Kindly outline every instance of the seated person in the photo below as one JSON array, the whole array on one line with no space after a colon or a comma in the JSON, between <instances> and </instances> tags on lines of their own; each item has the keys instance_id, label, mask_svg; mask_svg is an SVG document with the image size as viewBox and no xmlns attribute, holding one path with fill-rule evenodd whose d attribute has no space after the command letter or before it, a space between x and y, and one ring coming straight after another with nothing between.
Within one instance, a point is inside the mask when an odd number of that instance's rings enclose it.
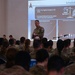
<instances>
[{"instance_id":1,"label":"seated person","mask_svg":"<svg viewBox=\"0 0 75 75\"><path fill-rule=\"evenodd\" d=\"M64 71L64 60L59 56L55 55L51 57L50 57L48 61L47 68L48 72L48 75L63 75Z\"/></svg>"},{"instance_id":2,"label":"seated person","mask_svg":"<svg viewBox=\"0 0 75 75\"><path fill-rule=\"evenodd\" d=\"M48 58L49 56L47 50L43 49L41 49L37 51L36 54L36 58L37 64L33 67L30 69L30 72L34 75L47 75L47 70L46 70Z\"/></svg>"},{"instance_id":3,"label":"seated person","mask_svg":"<svg viewBox=\"0 0 75 75\"><path fill-rule=\"evenodd\" d=\"M8 48L6 54L6 63L5 63L1 65L0 66L0 72L7 68L11 68L15 63L15 57L18 51L16 50L18 49L12 48Z\"/></svg>"},{"instance_id":4,"label":"seated person","mask_svg":"<svg viewBox=\"0 0 75 75\"><path fill-rule=\"evenodd\" d=\"M28 72L29 70L30 58L31 58L29 54L29 53L23 51L19 51L16 56L15 59L15 65L10 68L6 69L5 70L0 72L0 75L32 75Z\"/></svg>"},{"instance_id":5,"label":"seated person","mask_svg":"<svg viewBox=\"0 0 75 75\"><path fill-rule=\"evenodd\" d=\"M36 52L42 48L42 45L41 40L36 40L36 38L33 42L33 49L34 49L30 54L32 59L35 59L36 55Z\"/></svg>"}]
</instances>

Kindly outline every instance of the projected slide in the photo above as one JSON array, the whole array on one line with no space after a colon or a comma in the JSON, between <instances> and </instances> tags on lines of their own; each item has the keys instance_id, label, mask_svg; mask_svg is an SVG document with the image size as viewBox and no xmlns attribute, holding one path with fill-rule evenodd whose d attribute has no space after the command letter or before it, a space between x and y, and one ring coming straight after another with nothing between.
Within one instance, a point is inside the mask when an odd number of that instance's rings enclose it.
<instances>
[{"instance_id":1,"label":"projected slide","mask_svg":"<svg viewBox=\"0 0 75 75\"><path fill-rule=\"evenodd\" d=\"M75 18L75 6L54 6L52 7L36 7L35 10L35 18L38 19L64 19L67 18L65 19L71 18Z\"/></svg>"},{"instance_id":2,"label":"projected slide","mask_svg":"<svg viewBox=\"0 0 75 75\"><path fill-rule=\"evenodd\" d=\"M72 33L70 34L75 34L74 31L75 33L75 28L74 30L75 26L75 0L56 0L58 1L52 0L29 0L28 3L28 38L31 39L32 33L35 28L34 21L34 20L38 19L40 22L40 24L43 28L44 26L45 32L44 37L47 37L49 39L56 40L59 38L54 38L52 37L57 37L61 35L61 34L63 35L68 34Z\"/></svg>"},{"instance_id":3,"label":"projected slide","mask_svg":"<svg viewBox=\"0 0 75 75\"><path fill-rule=\"evenodd\" d=\"M75 37L75 19L73 20L68 20L64 19L66 20L59 20L58 24L59 30L58 28L59 32L59 36L60 35L68 34L68 36L64 36L67 38L74 39ZM64 38L64 39L65 39L66 38Z\"/></svg>"}]
</instances>

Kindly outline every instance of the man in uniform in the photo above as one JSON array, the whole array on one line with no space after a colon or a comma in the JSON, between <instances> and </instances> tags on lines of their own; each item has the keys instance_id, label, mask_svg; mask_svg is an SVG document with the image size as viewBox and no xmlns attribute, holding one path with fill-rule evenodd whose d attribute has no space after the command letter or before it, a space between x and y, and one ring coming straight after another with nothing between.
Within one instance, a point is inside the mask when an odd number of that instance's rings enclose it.
<instances>
[{"instance_id":1,"label":"man in uniform","mask_svg":"<svg viewBox=\"0 0 75 75\"><path fill-rule=\"evenodd\" d=\"M33 38L35 39L37 37L41 39L43 38L44 34L44 28L39 25L39 20L35 20L35 25L36 27L33 32L32 37Z\"/></svg>"}]
</instances>

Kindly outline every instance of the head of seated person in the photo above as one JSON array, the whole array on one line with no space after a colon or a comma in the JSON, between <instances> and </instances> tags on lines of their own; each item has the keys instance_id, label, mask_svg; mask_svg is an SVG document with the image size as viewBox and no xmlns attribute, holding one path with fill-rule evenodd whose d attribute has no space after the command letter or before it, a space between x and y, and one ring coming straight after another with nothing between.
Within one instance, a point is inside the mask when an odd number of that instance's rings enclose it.
<instances>
[{"instance_id":1,"label":"head of seated person","mask_svg":"<svg viewBox=\"0 0 75 75\"><path fill-rule=\"evenodd\" d=\"M24 51L19 51L16 56L15 59L15 64L22 67L26 70L29 71L30 63L31 58L28 52Z\"/></svg>"},{"instance_id":2,"label":"head of seated person","mask_svg":"<svg viewBox=\"0 0 75 75\"><path fill-rule=\"evenodd\" d=\"M14 39L9 39L9 45L12 46L15 44Z\"/></svg>"},{"instance_id":3,"label":"head of seated person","mask_svg":"<svg viewBox=\"0 0 75 75\"><path fill-rule=\"evenodd\" d=\"M58 55L61 55L61 53L64 47L64 43L63 40L60 39L57 41L57 45Z\"/></svg>"},{"instance_id":4,"label":"head of seated person","mask_svg":"<svg viewBox=\"0 0 75 75\"><path fill-rule=\"evenodd\" d=\"M16 48L8 48L7 52L6 53L6 57L7 61L6 64L6 68L9 68L15 65L15 57L18 51Z\"/></svg>"},{"instance_id":5,"label":"head of seated person","mask_svg":"<svg viewBox=\"0 0 75 75\"><path fill-rule=\"evenodd\" d=\"M46 41L43 45L43 48L47 50L48 52L50 47L48 40L47 43Z\"/></svg>"},{"instance_id":6,"label":"head of seated person","mask_svg":"<svg viewBox=\"0 0 75 75\"><path fill-rule=\"evenodd\" d=\"M20 45L20 41L18 40L16 40L16 45Z\"/></svg>"},{"instance_id":7,"label":"head of seated person","mask_svg":"<svg viewBox=\"0 0 75 75\"><path fill-rule=\"evenodd\" d=\"M49 55L47 51L48 50L42 49L38 50L36 53L36 57L37 65L44 66L42 67L47 67L47 63L48 61Z\"/></svg>"},{"instance_id":8,"label":"head of seated person","mask_svg":"<svg viewBox=\"0 0 75 75\"><path fill-rule=\"evenodd\" d=\"M20 40L20 44L24 44L26 39L25 37L21 37Z\"/></svg>"},{"instance_id":9,"label":"head of seated person","mask_svg":"<svg viewBox=\"0 0 75 75\"><path fill-rule=\"evenodd\" d=\"M47 38L45 37L44 37L41 39L43 46L46 41L47 43Z\"/></svg>"},{"instance_id":10,"label":"head of seated person","mask_svg":"<svg viewBox=\"0 0 75 75\"><path fill-rule=\"evenodd\" d=\"M14 39L13 36L14 35L9 35L9 39Z\"/></svg>"},{"instance_id":11,"label":"head of seated person","mask_svg":"<svg viewBox=\"0 0 75 75\"><path fill-rule=\"evenodd\" d=\"M63 75L64 71L64 60L59 56L55 55L51 57L50 57L48 61L47 67L48 75Z\"/></svg>"},{"instance_id":12,"label":"head of seated person","mask_svg":"<svg viewBox=\"0 0 75 75\"><path fill-rule=\"evenodd\" d=\"M33 45L34 50L38 50L42 48L42 45L41 40L35 39L34 38Z\"/></svg>"},{"instance_id":13,"label":"head of seated person","mask_svg":"<svg viewBox=\"0 0 75 75\"><path fill-rule=\"evenodd\" d=\"M29 47L31 42L30 39L26 39L25 44L26 47Z\"/></svg>"},{"instance_id":14,"label":"head of seated person","mask_svg":"<svg viewBox=\"0 0 75 75\"><path fill-rule=\"evenodd\" d=\"M68 39L64 40L64 48L66 48L66 49L70 47L71 43L71 39Z\"/></svg>"},{"instance_id":15,"label":"head of seated person","mask_svg":"<svg viewBox=\"0 0 75 75\"><path fill-rule=\"evenodd\" d=\"M43 49L39 49L36 53L36 65L31 68L30 71L33 75L47 75L47 68L48 58L49 56L47 50Z\"/></svg>"},{"instance_id":16,"label":"head of seated person","mask_svg":"<svg viewBox=\"0 0 75 75\"><path fill-rule=\"evenodd\" d=\"M50 49L54 48L53 47L53 41L51 40L47 41L49 42Z\"/></svg>"}]
</instances>

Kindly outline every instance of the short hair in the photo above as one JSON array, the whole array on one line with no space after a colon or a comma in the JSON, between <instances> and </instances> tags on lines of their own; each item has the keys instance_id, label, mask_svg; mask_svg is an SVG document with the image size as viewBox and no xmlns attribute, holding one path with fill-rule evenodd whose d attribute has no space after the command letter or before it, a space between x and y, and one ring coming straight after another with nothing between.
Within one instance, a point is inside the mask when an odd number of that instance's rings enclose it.
<instances>
[{"instance_id":1,"label":"short hair","mask_svg":"<svg viewBox=\"0 0 75 75\"><path fill-rule=\"evenodd\" d=\"M16 45L20 45L20 41L18 40L16 40Z\"/></svg>"},{"instance_id":2,"label":"short hair","mask_svg":"<svg viewBox=\"0 0 75 75\"><path fill-rule=\"evenodd\" d=\"M35 39L34 38L33 45L34 48L39 48L42 43L41 44L41 40Z\"/></svg>"},{"instance_id":3,"label":"short hair","mask_svg":"<svg viewBox=\"0 0 75 75\"><path fill-rule=\"evenodd\" d=\"M42 43L43 43L47 42L47 38L45 37L43 38L42 39Z\"/></svg>"},{"instance_id":4,"label":"short hair","mask_svg":"<svg viewBox=\"0 0 75 75\"><path fill-rule=\"evenodd\" d=\"M71 39L67 39L65 40L64 41L64 47L66 47L70 46L71 43Z\"/></svg>"},{"instance_id":5,"label":"short hair","mask_svg":"<svg viewBox=\"0 0 75 75\"><path fill-rule=\"evenodd\" d=\"M21 37L20 39L20 43L24 43L25 41L25 37Z\"/></svg>"},{"instance_id":6,"label":"short hair","mask_svg":"<svg viewBox=\"0 0 75 75\"><path fill-rule=\"evenodd\" d=\"M13 45L14 43L14 39L9 39L9 45Z\"/></svg>"},{"instance_id":7,"label":"short hair","mask_svg":"<svg viewBox=\"0 0 75 75\"><path fill-rule=\"evenodd\" d=\"M16 65L20 65L21 66L27 70L29 70L30 62L31 58L28 52L23 51L19 51L16 56L15 59L15 63Z\"/></svg>"},{"instance_id":8,"label":"short hair","mask_svg":"<svg viewBox=\"0 0 75 75\"><path fill-rule=\"evenodd\" d=\"M19 51L15 48L11 48L13 47L9 48L8 49L6 53L6 56L7 60L14 60L15 57L17 52Z\"/></svg>"},{"instance_id":9,"label":"short hair","mask_svg":"<svg viewBox=\"0 0 75 75\"><path fill-rule=\"evenodd\" d=\"M47 41L49 42L49 46L52 47L53 45L53 41L51 40Z\"/></svg>"},{"instance_id":10,"label":"short hair","mask_svg":"<svg viewBox=\"0 0 75 75\"><path fill-rule=\"evenodd\" d=\"M41 49L37 51L36 54L36 61L39 62L44 62L46 59L47 57L48 59L49 55L47 51L48 50L42 49Z\"/></svg>"},{"instance_id":11,"label":"short hair","mask_svg":"<svg viewBox=\"0 0 75 75\"><path fill-rule=\"evenodd\" d=\"M59 39L57 42L57 48L59 55L61 55L61 51L62 51L64 47L64 43L63 40Z\"/></svg>"},{"instance_id":12,"label":"short hair","mask_svg":"<svg viewBox=\"0 0 75 75\"><path fill-rule=\"evenodd\" d=\"M11 35L9 35L9 37L14 37Z\"/></svg>"},{"instance_id":13,"label":"short hair","mask_svg":"<svg viewBox=\"0 0 75 75\"><path fill-rule=\"evenodd\" d=\"M29 46L31 41L29 40L31 39L26 39L25 44L26 47Z\"/></svg>"},{"instance_id":14,"label":"short hair","mask_svg":"<svg viewBox=\"0 0 75 75\"><path fill-rule=\"evenodd\" d=\"M57 71L58 72L63 68L65 64L64 65L64 60L59 56L57 55L53 55L55 56L51 56L48 61L47 68L48 72L53 71Z\"/></svg>"},{"instance_id":15,"label":"short hair","mask_svg":"<svg viewBox=\"0 0 75 75\"><path fill-rule=\"evenodd\" d=\"M48 41L44 43L43 46L44 48L48 48L49 46L49 42Z\"/></svg>"},{"instance_id":16,"label":"short hair","mask_svg":"<svg viewBox=\"0 0 75 75\"><path fill-rule=\"evenodd\" d=\"M6 66L7 68L12 67L15 63L15 57L18 51L16 48L8 48L7 52L6 53L6 60L7 58Z\"/></svg>"},{"instance_id":17,"label":"short hair","mask_svg":"<svg viewBox=\"0 0 75 75\"><path fill-rule=\"evenodd\" d=\"M38 22L40 21L38 20L34 20Z\"/></svg>"}]
</instances>

